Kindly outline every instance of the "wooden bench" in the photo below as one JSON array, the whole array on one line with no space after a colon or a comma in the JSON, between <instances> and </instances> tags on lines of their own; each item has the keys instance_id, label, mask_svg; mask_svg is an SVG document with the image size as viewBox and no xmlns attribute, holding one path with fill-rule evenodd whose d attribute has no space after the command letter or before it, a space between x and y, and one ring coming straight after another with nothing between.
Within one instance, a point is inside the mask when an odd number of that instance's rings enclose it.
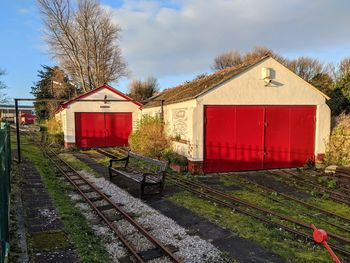
<instances>
[{"instance_id":1,"label":"wooden bench","mask_svg":"<svg viewBox=\"0 0 350 263\"><path fill-rule=\"evenodd\" d=\"M157 160L139 155L129 151L126 157L118 159L112 158L109 162L109 166L108 166L110 181L114 175L118 176L122 176L127 178L132 181L140 184L140 198L142 198L146 195L151 195L145 193L145 188L148 186L153 186L159 189L156 193L150 193L153 194L162 194L163 188L164 188L165 174L168 164L168 162ZM132 161L141 162L147 165L147 167L136 167L136 165L132 164ZM115 162L121 164L120 166L114 167Z\"/></svg>"}]
</instances>

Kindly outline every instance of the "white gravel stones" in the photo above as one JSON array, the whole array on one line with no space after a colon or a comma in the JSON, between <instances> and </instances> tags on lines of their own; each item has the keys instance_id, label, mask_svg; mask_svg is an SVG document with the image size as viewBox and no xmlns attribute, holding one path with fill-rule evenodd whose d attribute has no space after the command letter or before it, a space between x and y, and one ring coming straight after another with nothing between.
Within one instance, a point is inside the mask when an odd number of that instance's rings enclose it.
<instances>
[{"instance_id":1,"label":"white gravel stones","mask_svg":"<svg viewBox=\"0 0 350 263\"><path fill-rule=\"evenodd\" d=\"M59 217L56 210L55 209L41 208L39 210L39 217L45 219L46 223L46 225L50 225L52 223L56 220L60 218Z\"/></svg>"},{"instance_id":2,"label":"white gravel stones","mask_svg":"<svg viewBox=\"0 0 350 263\"><path fill-rule=\"evenodd\" d=\"M70 197L72 201L82 201L83 199L83 197L81 195L72 193L73 194L69 194L69 198Z\"/></svg>"},{"instance_id":3,"label":"white gravel stones","mask_svg":"<svg viewBox=\"0 0 350 263\"><path fill-rule=\"evenodd\" d=\"M117 203L123 205L123 208L126 212L136 214L136 219L144 228L149 229L152 235L154 236L164 244L168 245L172 245L178 248L180 250L175 254L187 263L218 262L221 262L220 256L221 252L210 243L197 236L192 236L187 234L186 229L180 226L173 220L161 214L157 211L141 201L140 199L135 198L122 189L118 187L114 184L103 178L97 178L82 170L81 174L87 179L92 182L106 194L110 195L112 200ZM140 237L130 225L123 220L121 220L116 223L117 228L124 234L129 234L128 239L133 245L137 244L138 247L143 249L149 247L149 242ZM151 262L168 262L168 260L163 258L150 261Z\"/></svg>"}]
</instances>

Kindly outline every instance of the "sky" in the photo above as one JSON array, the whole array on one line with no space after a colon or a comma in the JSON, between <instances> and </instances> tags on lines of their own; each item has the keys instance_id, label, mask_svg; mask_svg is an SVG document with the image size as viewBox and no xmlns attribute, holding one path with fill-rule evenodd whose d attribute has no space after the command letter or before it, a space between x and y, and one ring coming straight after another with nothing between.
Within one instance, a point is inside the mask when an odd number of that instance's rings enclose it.
<instances>
[{"instance_id":1,"label":"sky","mask_svg":"<svg viewBox=\"0 0 350 263\"><path fill-rule=\"evenodd\" d=\"M282 55L291 58L302 56L309 56L317 58L326 63L337 63L344 57L350 56L350 1L346 0L262 0L127 0L123 1L111 0L100 0L101 5L108 11L112 21L122 28L119 44L130 73L128 77L111 85L123 92L127 92L128 81L134 78L143 79L152 76L157 78L161 89L171 87L192 79L200 73L210 73L215 56L233 49L244 52L256 46L265 46ZM43 24L35 0L0 0L0 68L7 72L1 79L8 87L6 91L8 97L32 97L30 93L33 82L37 81L37 71L44 65L54 66L56 62L51 58L42 35Z\"/></svg>"}]
</instances>

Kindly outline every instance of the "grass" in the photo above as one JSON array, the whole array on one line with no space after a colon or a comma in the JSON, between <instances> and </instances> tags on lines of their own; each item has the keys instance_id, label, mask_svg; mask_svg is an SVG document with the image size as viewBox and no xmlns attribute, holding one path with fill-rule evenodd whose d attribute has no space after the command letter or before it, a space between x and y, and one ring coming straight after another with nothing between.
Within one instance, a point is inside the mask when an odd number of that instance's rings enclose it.
<instances>
[{"instance_id":1,"label":"grass","mask_svg":"<svg viewBox=\"0 0 350 263\"><path fill-rule=\"evenodd\" d=\"M317 210L314 210L303 205L283 197L275 193L270 194L261 188L238 176L235 177L231 176L223 176L222 179L226 184L233 184L241 186L244 190L231 191L231 194L242 199L262 206L273 211L286 215L309 224L313 223L331 232L350 238L350 233L345 233L337 228L328 224L318 217L312 215L321 213ZM304 201L308 203L343 216L348 218L350 214L350 207L336 203L326 199L311 197ZM327 221L344 226L349 227L349 223L340 222L336 219L330 216L323 216ZM245 188L249 187L249 189Z\"/></svg>"},{"instance_id":2,"label":"grass","mask_svg":"<svg viewBox=\"0 0 350 263\"><path fill-rule=\"evenodd\" d=\"M309 242L305 242L297 239L293 236L281 230L274 228L270 228L258 221L230 209L221 207L215 204L196 197L189 193L185 192L180 192L168 197L170 200L187 208L217 224L232 231L242 237L257 242L265 248L272 251L293 262L330 262L330 257L324 249Z\"/></svg>"},{"instance_id":3,"label":"grass","mask_svg":"<svg viewBox=\"0 0 350 263\"><path fill-rule=\"evenodd\" d=\"M266 248L294 262L329 262L330 258L328 254L323 247L317 246L312 242L305 243L290 234L283 231L271 228L254 219L225 208L219 207L212 203L204 201L188 193L181 192L169 197L170 200L187 208L192 210L198 214L207 218L217 224L229 229L243 237L257 242ZM310 217L310 213L309 209L300 204L287 200L273 192L270 197L266 195L263 189L257 187L244 181L239 181L239 185L244 189L240 190L230 191L230 193L244 200L257 204L274 211L309 223L316 223L316 225L338 233L344 235L344 233L339 233L339 230L332 227L320 220ZM221 178L224 184L229 185L238 184L237 177L234 181L232 176L222 176ZM326 200L315 198L315 202L309 199L310 203L319 202L320 206L325 208L331 204ZM342 207L344 212L340 213L336 205L335 209L339 214L350 212L349 207ZM332 222L337 223L337 221L329 218ZM169 181L166 186L170 186ZM249 185L249 189L245 188ZM310 230L310 237L312 232Z\"/></svg>"},{"instance_id":4,"label":"grass","mask_svg":"<svg viewBox=\"0 0 350 263\"><path fill-rule=\"evenodd\" d=\"M101 175L91 168L86 164L75 157L73 154L69 153L62 153L58 155L61 158L72 166L75 170L80 171L84 171L98 178L99 177L101 177Z\"/></svg>"},{"instance_id":5,"label":"grass","mask_svg":"<svg viewBox=\"0 0 350 263\"><path fill-rule=\"evenodd\" d=\"M79 210L75 208L74 203L67 195L73 191L73 187L57 176L50 161L45 157L43 155L40 149L36 146L32 144L22 144L22 153L27 158L36 166L53 201L58 210L61 217L64 222L66 231L68 232L70 241L74 246L79 258L83 262L92 262L100 263L111 262L111 261L99 238L94 233L86 219Z\"/></svg>"}]
</instances>

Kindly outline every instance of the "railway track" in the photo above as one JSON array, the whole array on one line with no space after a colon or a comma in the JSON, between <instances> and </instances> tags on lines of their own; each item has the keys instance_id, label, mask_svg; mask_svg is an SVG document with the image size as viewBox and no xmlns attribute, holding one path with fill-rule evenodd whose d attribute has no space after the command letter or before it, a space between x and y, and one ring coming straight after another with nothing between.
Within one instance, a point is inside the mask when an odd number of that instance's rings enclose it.
<instances>
[{"instance_id":1,"label":"railway track","mask_svg":"<svg viewBox=\"0 0 350 263\"><path fill-rule=\"evenodd\" d=\"M176 185L189 192L203 199L210 201L227 208L233 209L233 210L251 217L264 223L267 225L281 229L298 237L313 242L312 233L312 229L310 225L301 221L288 217L284 215L248 202L234 196L218 190L201 183L197 182L177 176L169 175L168 174L167 179ZM330 242L333 249L350 259L350 252L345 246L350 246L350 240L342 236L332 233L328 233L329 237L338 243L337 244ZM103 150L98 150L99 153L111 158L120 158L115 153L111 153ZM289 225L283 223L287 222Z\"/></svg>"},{"instance_id":2,"label":"railway track","mask_svg":"<svg viewBox=\"0 0 350 263\"><path fill-rule=\"evenodd\" d=\"M339 231L350 233L350 229L348 223L350 223L350 219L337 214L332 212L318 207L305 202L295 197L275 190L264 185L258 183L243 176L241 176L245 183L243 187L264 197L273 201L287 205L286 200L290 200L310 209L319 212L315 214L309 212L305 212L302 214L311 218L315 218L319 221L338 229ZM323 216L326 215L336 218L340 221L346 225L341 225L333 223L328 220L319 216ZM252 184L256 187L260 188L264 192L256 192L256 189L252 189L247 187L246 183ZM284 200L279 200L273 197L275 193L284 198Z\"/></svg>"},{"instance_id":3,"label":"railway track","mask_svg":"<svg viewBox=\"0 0 350 263\"><path fill-rule=\"evenodd\" d=\"M341 171L347 171L346 169L342 168L337 168L337 171L340 171L333 174L328 174L324 172L308 171L306 171L307 174L309 178L306 178L306 179L322 186L324 186L317 181L316 177L326 177L328 181L329 180L335 180L337 181L337 185L336 190L338 191L349 195L350 193L350 191L349 184L344 184L344 185L340 183L340 180L348 181L350 179L350 175L348 175L349 177L349 179L347 179L343 176L345 175L346 176L347 175Z\"/></svg>"},{"instance_id":4,"label":"railway track","mask_svg":"<svg viewBox=\"0 0 350 263\"><path fill-rule=\"evenodd\" d=\"M319 194L323 194L325 193L329 195L329 198L338 203L343 204L350 205L350 198L348 194L346 193L340 192L333 190L327 189L327 188L309 180L291 171L282 170L281 172L285 174L285 175L275 172L271 172L272 175L276 175L283 179L283 180L288 181L294 185L297 185L302 188L303 187L308 187L311 191L315 191L316 190ZM299 185L302 183L304 185Z\"/></svg>"},{"instance_id":5,"label":"railway track","mask_svg":"<svg viewBox=\"0 0 350 263\"><path fill-rule=\"evenodd\" d=\"M242 179L260 188L269 193L276 193L282 197L286 199L300 204L315 211L317 211L325 215L331 216L348 224L350 223L350 218L348 218L330 211L321 208L306 202L298 198L276 190L269 187L256 182L247 177L243 176L241 176ZM350 232L350 227L349 229L336 225L333 224L329 222L328 223L344 231Z\"/></svg>"},{"instance_id":6,"label":"railway track","mask_svg":"<svg viewBox=\"0 0 350 263\"><path fill-rule=\"evenodd\" d=\"M132 241L129 241L125 234L124 236L118 227L118 221L123 220L133 226L137 233L141 235L153 245L152 251L161 252L159 256L168 258L173 262L181 263L182 262L168 247L163 244L141 225L119 205L112 201L109 196L108 196L100 190L92 183L82 176L72 167L58 156L55 152L47 148L43 148L43 151L47 157L53 164L75 188L91 207L116 235L126 248L131 254L133 259L141 263L145 263L150 259L145 256L145 251L138 251ZM112 210L117 215L117 219L115 220L109 216Z\"/></svg>"}]
</instances>

